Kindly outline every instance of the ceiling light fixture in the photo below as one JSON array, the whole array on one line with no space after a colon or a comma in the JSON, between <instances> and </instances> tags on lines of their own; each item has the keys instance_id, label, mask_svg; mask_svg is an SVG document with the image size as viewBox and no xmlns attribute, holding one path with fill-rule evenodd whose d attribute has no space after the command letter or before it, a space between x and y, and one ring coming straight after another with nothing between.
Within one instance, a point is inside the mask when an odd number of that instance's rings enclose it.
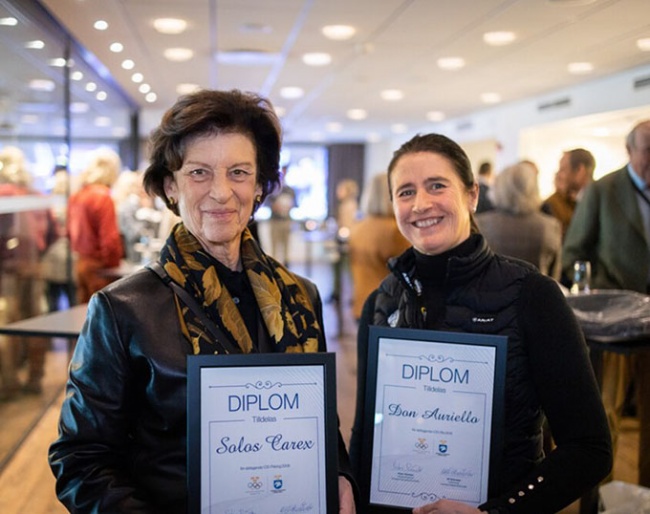
<instances>
[{"instance_id":1,"label":"ceiling light fixture","mask_svg":"<svg viewBox=\"0 0 650 514\"><path fill-rule=\"evenodd\" d=\"M650 38L640 38L642 39L638 39L636 43L638 48L642 51L650 51Z\"/></svg>"},{"instance_id":2,"label":"ceiling light fixture","mask_svg":"<svg viewBox=\"0 0 650 514\"><path fill-rule=\"evenodd\" d=\"M342 41L347 40L351 38L356 34L356 30L353 26L347 25L326 25L321 30L322 34L329 39L333 40Z\"/></svg>"},{"instance_id":3,"label":"ceiling light fixture","mask_svg":"<svg viewBox=\"0 0 650 514\"><path fill-rule=\"evenodd\" d=\"M109 48L111 52L115 53L119 53L123 51L124 47L121 43L117 42L115 42L111 44Z\"/></svg>"},{"instance_id":4,"label":"ceiling light fixture","mask_svg":"<svg viewBox=\"0 0 650 514\"><path fill-rule=\"evenodd\" d=\"M216 54L217 61L221 64L240 66L269 66L275 64L278 60L280 56L276 53L272 53L261 50L248 50L241 49L237 50L221 51Z\"/></svg>"},{"instance_id":5,"label":"ceiling light fixture","mask_svg":"<svg viewBox=\"0 0 650 514\"><path fill-rule=\"evenodd\" d=\"M144 83L140 85L138 89L140 93L145 94L150 92L151 91L151 87L149 84L145 83Z\"/></svg>"},{"instance_id":6,"label":"ceiling light fixture","mask_svg":"<svg viewBox=\"0 0 650 514\"><path fill-rule=\"evenodd\" d=\"M438 67L445 70L449 70L453 71L458 70L463 68L466 64L464 59L460 57L444 57L437 60Z\"/></svg>"},{"instance_id":7,"label":"ceiling light fixture","mask_svg":"<svg viewBox=\"0 0 650 514\"><path fill-rule=\"evenodd\" d=\"M52 80L44 79L34 79L29 81L28 86L31 89L35 91L48 92L52 92L55 88L55 84Z\"/></svg>"},{"instance_id":8,"label":"ceiling light fixture","mask_svg":"<svg viewBox=\"0 0 650 514\"><path fill-rule=\"evenodd\" d=\"M169 48L164 50L163 54L166 59L173 62L184 62L190 60L194 55L193 49L185 48Z\"/></svg>"},{"instance_id":9,"label":"ceiling light fixture","mask_svg":"<svg viewBox=\"0 0 650 514\"><path fill-rule=\"evenodd\" d=\"M157 96L155 93L151 92L145 96L145 100L149 103L153 103L157 100Z\"/></svg>"},{"instance_id":10,"label":"ceiling light fixture","mask_svg":"<svg viewBox=\"0 0 650 514\"><path fill-rule=\"evenodd\" d=\"M0 26L15 26L18 24L18 20L16 18L12 17L3 17L5 18L0 18Z\"/></svg>"},{"instance_id":11,"label":"ceiling light fixture","mask_svg":"<svg viewBox=\"0 0 650 514\"><path fill-rule=\"evenodd\" d=\"M67 61L63 58L53 58L48 61L48 64L53 67L57 67L61 68L65 67Z\"/></svg>"},{"instance_id":12,"label":"ceiling light fixture","mask_svg":"<svg viewBox=\"0 0 650 514\"><path fill-rule=\"evenodd\" d=\"M73 71L70 76L71 80L78 81L82 80L83 78L83 73L80 71Z\"/></svg>"},{"instance_id":13,"label":"ceiling light fixture","mask_svg":"<svg viewBox=\"0 0 650 514\"><path fill-rule=\"evenodd\" d=\"M93 26L96 30L103 31L107 30L109 26L107 22L104 20L97 20L93 25Z\"/></svg>"},{"instance_id":14,"label":"ceiling light fixture","mask_svg":"<svg viewBox=\"0 0 650 514\"><path fill-rule=\"evenodd\" d=\"M153 21L153 26L155 30L162 34L175 35L180 34L185 31L187 27L187 23L185 20L176 18L158 18Z\"/></svg>"},{"instance_id":15,"label":"ceiling light fixture","mask_svg":"<svg viewBox=\"0 0 650 514\"><path fill-rule=\"evenodd\" d=\"M426 113L426 117L429 121L434 122L439 122L444 120L445 119L445 115L443 112L439 111L430 111Z\"/></svg>"},{"instance_id":16,"label":"ceiling light fixture","mask_svg":"<svg viewBox=\"0 0 650 514\"><path fill-rule=\"evenodd\" d=\"M330 64L332 60L332 58L330 54L323 52L312 52L303 54L302 61L306 64L310 66L324 66Z\"/></svg>"},{"instance_id":17,"label":"ceiling light fixture","mask_svg":"<svg viewBox=\"0 0 650 514\"><path fill-rule=\"evenodd\" d=\"M108 94L104 91L100 91L96 93L95 98L99 101L104 101L108 98Z\"/></svg>"},{"instance_id":18,"label":"ceiling light fixture","mask_svg":"<svg viewBox=\"0 0 650 514\"><path fill-rule=\"evenodd\" d=\"M45 47L45 43L41 40L35 40L27 42L26 42L24 46L28 49L34 49L39 50L44 48Z\"/></svg>"},{"instance_id":19,"label":"ceiling light fixture","mask_svg":"<svg viewBox=\"0 0 650 514\"><path fill-rule=\"evenodd\" d=\"M96 91L97 87L97 84L94 82L88 82L85 87L85 90L89 92L93 92Z\"/></svg>"},{"instance_id":20,"label":"ceiling light fixture","mask_svg":"<svg viewBox=\"0 0 650 514\"><path fill-rule=\"evenodd\" d=\"M567 67L568 72L574 75L579 75L588 74L592 72L594 68L592 64L588 62L572 62Z\"/></svg>"},{"instance_id":21,"label":"ceiling light fixture","mask_svg":"<svg viewBox=\"0 0 650 514\"><path fill-rule=\"evenodd\" d=\"M176 93L180 95L184 95L191 94L200 90L201 89L199 85L194 83L181 83L176 86Z\"/></svg>"},{"instance_id":22,"label":"ceiling light fixture","mask_svg":"<svg viewBox=\"0 0 650 514\"><path fill-rule=\"evenodd\" d=\"M136 66L135 65L134 61L130 59L126 59L121 63L121 67L126 70L130 70L134 68Z\"/></svg>"},{"instance_id":23,"label":"ceiling light fixture","mask_svg":"<svg viewBox=\"0 0 650 514\"><path fill-rule=\"evenodd\" d=\"M355 108L353 109L349 109L346 114L349 119L357 121L360 120L366 119L368 115L367 111L363 109L359 108Z\"/></svg>"},{"instance_id":24,"label":"ceiling light fixture","mask_svg":"<svg viewBox=\"0 0 650 514\"><path fill-rule=\"evenodd\" d=\"M516 37L515 33L510 31L493 31L484 33L483 38L485 43L491 46L502 46L507 45L515 41Z\"/></svg>"},{"instance_id":25,"label":"ceiling light fixture","mask_svg":"<svg viewBox=\"0 0 650 514\"><path fill-rule=\"evenodd\" d=\"M500 103L501 101L501 96L497 93L490 92L486 93L482 93L480 97L482 102L486 104L493 104Z\"/></svg>"},{"instance_id":26,"label":"ceiling light fixture","mask_svg":"<svg viewBox=\"0 0 650 514\"><path fill-rule=\"evenodd\" d=\"M142 73L136 72L131 77L132 82L137 83L141 83L144 79L144 77Z\"/></svg>"},{"instance_id":27,"label":"ceiling light fixture","mask_svg":"<svg viewBox=\"0 0 650 514\"><path fill-rule=\"evenodd\" d=\"M284 87L280 89L280 97L287 99L296 99L302 97L304 94L304 90L299 87Z\"/></svg>"},{"instance_id":28,"label":"ceiling light fixture","mask_svg":"<svg viewBox=\"0 0 650 514\"><path fill-rule=\"evenodd\" d=\"M396 89L389 89L383 90L380 94L382 99L386 101L398 101L404 99L404 94L402 90Z\"/></svg>"}]
</instances>

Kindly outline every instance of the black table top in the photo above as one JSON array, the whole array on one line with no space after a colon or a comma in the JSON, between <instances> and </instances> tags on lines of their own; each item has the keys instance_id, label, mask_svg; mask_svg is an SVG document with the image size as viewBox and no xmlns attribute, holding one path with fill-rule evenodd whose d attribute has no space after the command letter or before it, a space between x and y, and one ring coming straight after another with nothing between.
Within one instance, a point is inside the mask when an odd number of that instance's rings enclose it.
<instances>
[{"instance_id":1,"label":"black table top","mask_svg":"<svg viewBox=\"0 0 650 514\"><path fill-rule=\"evenodd\" d=\"M53 312L0 326L0 334L40 337L61 337L74 339L78 337L86 317L87 308L87 304L82 304L66 310Z\"/></svg>"}]
</instances>

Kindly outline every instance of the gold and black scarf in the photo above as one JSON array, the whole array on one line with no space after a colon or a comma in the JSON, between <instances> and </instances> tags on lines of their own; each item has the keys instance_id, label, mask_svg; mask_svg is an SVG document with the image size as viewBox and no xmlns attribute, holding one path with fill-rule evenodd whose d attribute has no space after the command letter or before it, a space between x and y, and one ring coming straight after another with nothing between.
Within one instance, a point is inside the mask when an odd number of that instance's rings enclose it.
<instances>
[{"instance_id":1,"label":"gold and black scarf","mask_svg":"<svg viewBox=\"0 0 650 514\"><path fill-rule=\"evenodd\" d=\"M264 254L247 228L242 236L241 251L242 264L255 296L241 301L256 301L275 352L288 353L317 352L321 329L311 299L301 280L279 263ZM204 250L198 241L186 228L182 222L175 226L161 251L160 261L169 277L192 296L204 310L207 316L215 323L239 346L243 353L250 353L253 348L253 340L230 294L219 278L214 258ZM192 346L194 354L219 353L218 348L197 316L176 297L177 310L183 333Z\"/></svg>"}]
</instances>

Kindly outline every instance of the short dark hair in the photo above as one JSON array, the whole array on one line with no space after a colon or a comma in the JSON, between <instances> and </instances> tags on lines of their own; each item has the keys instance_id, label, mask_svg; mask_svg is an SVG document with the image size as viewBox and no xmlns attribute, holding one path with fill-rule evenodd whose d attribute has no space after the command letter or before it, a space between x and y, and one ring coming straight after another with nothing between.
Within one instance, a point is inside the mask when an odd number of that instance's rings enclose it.
<instances>
[{"instance_id":1,"label":"short dark hair","mask_svg":"<svg viewBox=\"0 0 650 514\"><path fill-rule=\"evenodd\" d=\"M571 169L574 170L580 166L582 163L585 167L589 176L593 176L593 174L595 167L595 160L592 154L588 150L581 148L576 148L578 149L573 149L566 152L569 156L569 160Z\"/></svg>"},{"instance_id":2,"label":"short dark hair","mask_svg":"<svg viewBox=\"0 0 650 514\"><path fill-rule=\"evenodd\" d=\"M279 169L281 144L281 125L270 101L256 94L237 90L224 91L214 90L202 90L182 97L164 114L159 126L152 134L150 140L150 163L143 175L143 187L148 194L160 197L171 211L178 214L177 204L172 205L166 195L164 189L165 178L181 168L188 142L202 136L229 133L240 133L251 138L256 151L257 183L262 189L261 200L256 206L260 205L273 190L280 185L281 177Z\"/></svg>"},{"instance_id":3,"label":"short dark hair","mask_svg":"<svg viewBox=\"0 0 650 514\"><path fill-rule=\"evenodd\" d=\"M415 153L428 152L439 155L447 159L451 163L452 167L468 191L475 186L475 181L470 161L463 149L455 142L446 136L439 134L432 133L423 135L418 134L402 145L399 149L395 151L388 167L388 178L389 190L392 200L392 194L391 175L399 160L406 155ZM472 212L470 215L472 232L479 232L478 227L475 221Z\"/></svg>"}]
</instances>

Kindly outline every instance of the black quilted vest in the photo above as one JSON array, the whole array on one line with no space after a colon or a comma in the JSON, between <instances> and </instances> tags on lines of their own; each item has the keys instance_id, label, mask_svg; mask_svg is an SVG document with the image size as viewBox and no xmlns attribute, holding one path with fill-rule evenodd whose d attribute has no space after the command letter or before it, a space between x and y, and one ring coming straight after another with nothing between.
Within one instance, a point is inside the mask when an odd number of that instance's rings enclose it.
<instances>
[{"instance_id":1,"label":"black quilted vest","mask_svg":"<svg viewBox=\"0 0 650 514\"><path fill-rule=\"evenodd\" d=\"M508 336L508 345L505 396L504 449L500 477L493 477L493 492L498 494L527 472L542 458L542 432L543 416L529 369L526 342L522 340L518 312L518 300L523 281L529 274L538 272L533 266L521 261L494 254L480 234L474 234L471 254L447 260L447 272L445 280L445 309L442 318L436 321L434 329L438 330L503 335ZM414 250L410 249L389 263L392 273L381 285L376 300L373 324L383 326L424 328L417 291L428 286L421 284L415 274Z\"/></svg>"}]
</instances>

